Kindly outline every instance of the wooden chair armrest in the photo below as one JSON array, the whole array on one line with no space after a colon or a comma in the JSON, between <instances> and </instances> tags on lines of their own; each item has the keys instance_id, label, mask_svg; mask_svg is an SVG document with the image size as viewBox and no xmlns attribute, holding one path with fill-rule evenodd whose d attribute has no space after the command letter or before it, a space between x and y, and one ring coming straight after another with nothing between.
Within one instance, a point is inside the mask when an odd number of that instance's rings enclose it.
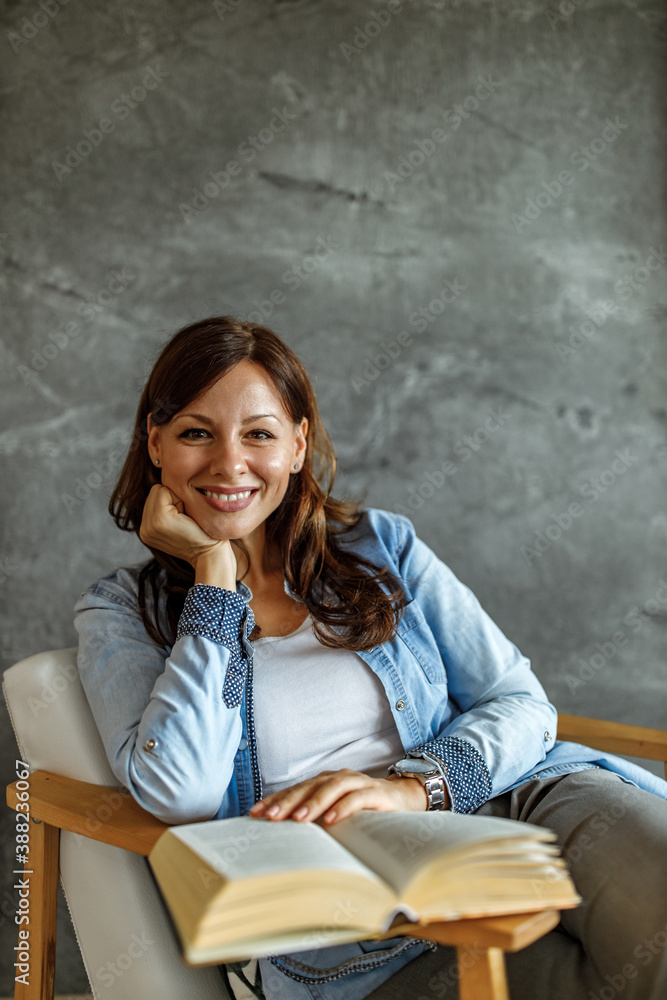
<instances>
[{"instance_id":1,"label":"wooden chair armrest","mask_svg":"<svg viewBox=\"0 0 667 1000\"><path fill-rule=\"evenodd\" d=\"M29 816L34 820L145 856L149 854L161 834L170 827L142 808L129 793L42 771L34 771L29 777ZM19 800L15 782L7 787L7 804L15 810Z\"/></svg>"},{"instance_id":2,"label":"wooden chair armrest","mask_svg":"<svg viewBox=\"0 0 667 1000\"><path fill-rule=\"evenodd\" d=\"M667 731L558 713L558 739L582 743L603 751L663 761L667 761Z\"/></svg>"},{"instance_id":3,"label":"wooden chair armrest","mask_svg":"<svg viewBox=\"0 0 667 1000\"><path fill-rule=\"evenodd\" d=\"M523 948L537 940L557 925L560 918L559 910L550 908L539 911L512 915L417 924L394 924L382 937L389 938L396 935L417 937L443 944L456 946L479 942L485 947L498 947L505 951L513 952Z\"/></svg>"}]
</instances>

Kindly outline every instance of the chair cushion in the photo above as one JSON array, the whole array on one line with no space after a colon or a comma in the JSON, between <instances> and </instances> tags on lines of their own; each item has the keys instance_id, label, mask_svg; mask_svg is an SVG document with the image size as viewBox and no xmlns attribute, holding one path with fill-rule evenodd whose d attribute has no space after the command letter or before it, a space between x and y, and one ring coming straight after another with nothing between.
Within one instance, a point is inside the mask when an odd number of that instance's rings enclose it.
<instances>
[{"instance_id":1,"label":"chair cushion","mask_svg":"<svg viewBox=\"0 0 667 1000\"><path fill-rule=\"evenodd\" d=\"M111 770L78 674L75 648L38 654L22 661L5 671L3 681L5 697L20 748L32 770L45 770L88 782L119 787L118 781Z\"/></svg>"}]
</instances>

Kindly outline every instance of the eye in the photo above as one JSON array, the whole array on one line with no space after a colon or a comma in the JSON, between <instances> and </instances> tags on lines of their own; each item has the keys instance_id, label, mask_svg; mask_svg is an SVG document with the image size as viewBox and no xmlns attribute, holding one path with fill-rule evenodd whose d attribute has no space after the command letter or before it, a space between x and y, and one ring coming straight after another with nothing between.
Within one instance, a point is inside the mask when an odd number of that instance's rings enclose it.
<instances>
[{"instance_id":1,"label":"eye","mask_svg":"<svg viewBox=\"0 0 667 1000\"><path fill-rule=\"evenodd\" d=\"M263 429L255 429L248 432L249 436L256 436L256 439L260 440L264 440L273 439L274 435L267 431Z\"/></svg>"},{"instance_id":2,"label":"eye","mask_svg":"<svg viewBox=\"0 0 667 1000\"><path fill-rule=\"evenodd\" d=\"M202 428L198 427L192 427L185 430L179 434L179 438L190 440L202 440L209 436L209 432Z\"/></svg>"}]
</instances>

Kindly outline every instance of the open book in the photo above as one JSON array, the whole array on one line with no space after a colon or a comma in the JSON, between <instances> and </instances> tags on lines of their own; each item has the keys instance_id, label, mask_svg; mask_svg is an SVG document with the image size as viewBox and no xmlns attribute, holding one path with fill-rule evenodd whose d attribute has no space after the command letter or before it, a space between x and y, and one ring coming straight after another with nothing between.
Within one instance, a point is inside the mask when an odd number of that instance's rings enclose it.
<instances>
[{"instance_id":1,"label":"open book","mask_svg":"<svg viewBox=\"0 0 667 1000\"><path fill-rule=\"evenodd\" d=\"M511 820L437 812L383 812L363 810L332 826L286 820L277 822L245 816L172 827L160 837L148 858L177 929L187 962L194 965L239 960L384 936L393 923L427 923L442 920L526 912L548 907L572 907L580 901L549 830Z\"/></svg>"}]
</instances>

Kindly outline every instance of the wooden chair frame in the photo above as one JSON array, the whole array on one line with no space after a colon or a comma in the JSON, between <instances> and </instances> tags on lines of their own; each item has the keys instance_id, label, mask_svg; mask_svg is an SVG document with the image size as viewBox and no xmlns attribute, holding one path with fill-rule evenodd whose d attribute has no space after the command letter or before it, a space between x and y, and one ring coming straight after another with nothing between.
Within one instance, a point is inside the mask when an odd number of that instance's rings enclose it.
<instances>
[{"instance_id":1,"label":"wooden chair frame","mask_svg":"<svg viewBox=\"0 0 667 1000\"><path fill-rule=\"evenodd\" d=\"M29 880L31 907L29 984L15 983L14 1000L54 1000L56 923L60 830L69 831L146 857L167 825L141 808L129 794L122 793L123 804L92 834L88 817L104 806L108 788L37 770L30 775L30 854L24 877ZM504 952L519 950L535 941L555 927L559 920L559 911L550 908L539 912L501 917L434 923L418 928L411 924L393 926L388 936L403 934L420 937L457 948L459 955L459 988L461 1000L509 1000L504 963ZM663 761L667 777L667 732L562 714L559 718L558 735L560 739L583 743L603 751ZM7 787L7 803L13 810L21 802L15 782ZM473 963L464 961L472 947L477 957Z\"/></svg>"}]
</instances>

